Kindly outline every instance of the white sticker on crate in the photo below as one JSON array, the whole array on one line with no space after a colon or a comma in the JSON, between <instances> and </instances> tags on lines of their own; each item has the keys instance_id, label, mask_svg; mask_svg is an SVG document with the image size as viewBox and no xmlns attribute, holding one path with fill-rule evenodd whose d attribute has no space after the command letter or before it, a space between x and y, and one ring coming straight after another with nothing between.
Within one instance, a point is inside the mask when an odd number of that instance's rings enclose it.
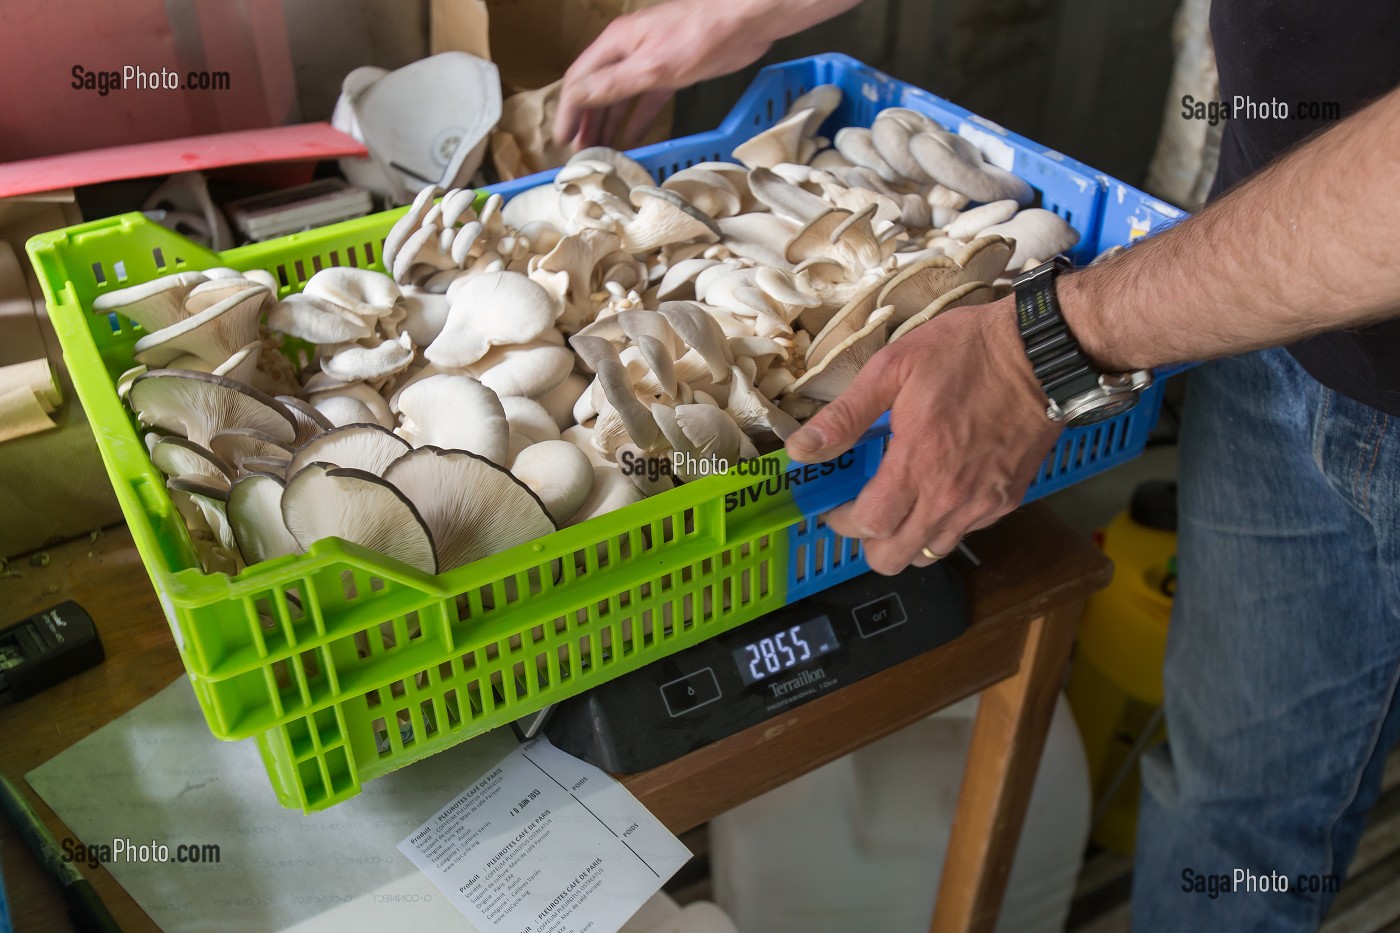
<instances>
[{"instance_id":1,"label":"white sticker on crate","mask_svg":"<svg viewBox=\"0 0 1400 933\"><path fill-rule=\"evenodd\" d=\"M994 133L977 127L970 122L965 122L959 126L958 135L974 143L982 152L985 159L992 164L1007 171L1014 171L1015 151L1011 144Z\"/></svg>"},{"instance_id":2,"label":"white sticker on crate","mask_svg":"<svg viewBox=\"0 0 1400 933\"><path fill-rule=\"evenodd\" d=\"M415 830L398 847L479 930L501 933L615 933L690 858L691 852L623 787L601 770L561 751L540 736L520 746Z\"/></svg>"}]
</instances>

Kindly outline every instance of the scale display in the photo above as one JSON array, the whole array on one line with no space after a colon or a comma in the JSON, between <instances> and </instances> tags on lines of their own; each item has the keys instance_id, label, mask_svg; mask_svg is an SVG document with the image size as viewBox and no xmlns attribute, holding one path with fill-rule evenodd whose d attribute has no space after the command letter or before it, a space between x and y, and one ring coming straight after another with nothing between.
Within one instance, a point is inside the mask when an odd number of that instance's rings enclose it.
<instances>
[{"instance_id":1,"label":"scale display","mask_svg":"<svg viewBox=\"0 0 1400 933\"><path fill-rule=\"evenodd\" d=\"M555 746L614 773L633 773L655 766L764 721L925 652L960 635L967 627L967 605L960 578L944 562L924 568L912 568L892 578L866 573L597 686L585 694L559 704L541 728Z\"/></svg>"},{"instance_id":2,"label":"scale display","mask_svg":"<svg viewBox=\"0 0 1400 933\"><path fill-rule=\"evenodd\" d=\"M828 617L824 615L749 642L732 652L741 678L746 685L752 685L767 678L796 667L810 660L830 653L838 649L840 645Z\"/></svg>"}]
</instances>

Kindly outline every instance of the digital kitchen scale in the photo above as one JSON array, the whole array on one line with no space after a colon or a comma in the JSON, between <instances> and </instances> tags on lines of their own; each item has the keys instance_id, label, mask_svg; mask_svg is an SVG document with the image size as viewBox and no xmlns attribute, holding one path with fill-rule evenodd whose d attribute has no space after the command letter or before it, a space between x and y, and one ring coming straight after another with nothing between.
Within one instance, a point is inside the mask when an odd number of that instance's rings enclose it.
<instances>
[{"instance_id":1,"label":"digital kitchen scale","mask_svg":"<svg viewBox=\"0 0 1400 933\"><path fill-rule=\"evenodd\" d=\"M961 578L942 562L925 568L911 568L892 578L866 573L596 687L556 706L542 728L552 744L609 772L627 774L652 768L951 641L965 631L969 614Z\"/></svg>"}]
</instances>

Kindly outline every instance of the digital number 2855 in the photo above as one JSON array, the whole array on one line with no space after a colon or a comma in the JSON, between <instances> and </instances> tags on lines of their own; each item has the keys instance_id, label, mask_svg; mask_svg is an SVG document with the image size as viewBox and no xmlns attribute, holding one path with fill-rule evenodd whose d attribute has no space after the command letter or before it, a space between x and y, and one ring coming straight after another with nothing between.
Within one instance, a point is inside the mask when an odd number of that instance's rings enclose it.
<instances>
[{"instance_id":1,"label":"digital number 2855","mask_svg":"<svg viewBox=\"0 0 1400 933\"><path fill-rule=\"evenodd\" d=\"M807 642L802 638L799 625L746 646L746 650L749 656L749 671L752 679L757 680L792 666L811 657L811 651Z\"/></svg>"}]
</instances>

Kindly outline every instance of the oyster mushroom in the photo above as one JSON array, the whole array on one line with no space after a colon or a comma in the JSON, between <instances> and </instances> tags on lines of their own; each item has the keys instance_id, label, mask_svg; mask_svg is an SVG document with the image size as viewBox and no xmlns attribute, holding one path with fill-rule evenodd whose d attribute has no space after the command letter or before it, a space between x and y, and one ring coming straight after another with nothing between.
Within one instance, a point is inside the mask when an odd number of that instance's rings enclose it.
<instances>
[{"instance_id":1,"label":"oyster mushroom","mask_svg":"<svg viewBox=\"0 0 1400 933\"><path fill-rule=\"evenodd\" d=\"M815 107L791 113L772 127L757 134L735 147L733 157L750 169L762 167L769 168L779 163L805 161L799 158L801 143L806 134L808 121L816 116Z\"/></svg>"},{"instance_id":2,"label":"oyster mushroom","mask_svg":"<svg viewBox=\"0 0 1400 933\"><path fill-rule=\"evenodd\" d=\"M535 493L556 523L563 525L575 515L591 493L594 479L592 465L588 457L573 444L561 439L538 442L526 447L512 463L510 472Z\"/></svg>"},{"instance_id":3,"label":"oyster mushroom","mask_svg":"<svg viewBox=\"0 0 1400 933\"><path fill-rule=\"evenodd\" d=\"M991 283L1003 275L1014 252L1015 245L1003 237L996 235L981 236L962 247L951 255L952 260L963 268L962 282L973 281Z\"/></svg>"},{"instance_id":4,"label":"oyster mushroom","mask_svg":"<svg viewBox=\"0 0 1400 933\"><path fill-rule=\"evenodd\" d=\"M282 404L293 416L297 424L297 435L294 441L296 445L302 444L314 436L335 427L329 419L307 402L293 396L276 396L276 400Z\"/></svg>"},{"instance_id":5,"label":"oyster mushroom","mask_svg":"<svg viewBox=\"0 0 1400 933\"><path fill-rule=\"evenodd\" d=\"M267 325L270 330L317 344L340 344L371 337L375 330L371 321L338 311L302 294L292 294L276 304L268 313Z\"/></svg>"},{"instance_id":6,"label":"oyster mushroom","mask_svg":"<svg viewBox=\"0 0 1400 933\"><path fill-rule=\"evenodd\" d=\"M844 96L840 86L833 84L820 84L794 99L788 110L788 115L806 111L808 116L802 133L808 137L815 136L825 122L840 104Z\"/></svg>"},{"instance_id":7,"label":"oyster mushroom","mask_svg":"<svg viewBox=\"0 0 1400 933\"><path fill-rule=\"evenodd\" d=\"M296 437L296 422L290 412L273 398L247 385L219 376L184 370L152 370L134 380L126 399L142 424L181 434L197 444L208 448L214 434L227 428L246 427L262 430L281 441L290 442Z\"/></svg>"},{"instance_id":8,"label":"oyster mushroom","mask_svg":"<svg viewBox=\"0 0 1400 933\"><path fill-rule=\"evenodd\" d=\"M402 423L396 433L416 447L428 446L474 453L499 464L506 461L509 430L501 403L495 392L469 376L439 374L405 388L398 398L398 407Z\"/></svg>"},{"instance_id":9,"label":"oyster mushroom","mask_svg":"<svg viewBox=\"0 0 1400 933\"><path fill-rule=\"evenodd\" d=\"M893 343L944 311L954 308L987 303L994 298L993 288L988 284L983 282L968 282L960 285L936 299L920 312L908 318L890 335L888 343Z\"/></svg>"},{"instance_id":10,"label":"oyster mushroom","mask_svg":"<svg viewBox=\"0 0 1400 933\"><path fill-rule=\"evenodd\" d=\"M365 547L430 574L437 572L437 559L433 540L419 513L407 496L393 485L377 476L358 470L311 463L288 481L281 497L280 506L285 527L301 550L309 550L317 541L334 537Z\"/></svg>"},{"instance_id":11,"label":"oyster mushroom","mask_svg":"<svg viewBox=\"0 0 1400 933\"><path fill-rule=\"evenodd\" d=\"M397 423L389 404L380 394L364 383L352 382L309 394L309 401L312 407L335 426L351 423L372 422L391 429ZM348 417L353 413L359 417Z\"/></svg>"},{"instance_id":12,"label":"oyster mushroom","mask_svg":"<svg viewBox=\"0 0 1400 933\"><path fill-rule=\"evenodd\" d=\"M321 363L322 372L332 379L347 383L357 381L376 382L387 379L407 369L414 359L414 346L409 333L404 333L396 340L385 340L373 347L353 345L340 348Z\"/></svg>"},{"instance_id":13,"label":"oyster mushroom","mask_svg":"<svg viewBox=\"0 0 1400 933\"><path fill-rule=\"evenodd\" d=\"M285 482L281 477L267 473L251 473L235 481L229 492L226 513L233 537L244 562L250 565L290 554L298 553L302 550L284 522L281 505Z\"/></svg>"},{"instance_id":14,"label":"oyster mushroom","mask_svg":"<svg viewBox=\"0 0 1400 933\"><path fill-rule=\"evenodd\" d=\"M235 472L234 468L210 450L177 435L158 438L150 448L150 457L154 465L169 478L185 478L201 480L217 488L227 489Z\"/></svg>"},{"instance_id":15,"label":"oyster mushroom","mask_svg":"<svg viewBox=\"0 0 1400 933\"><path fill-rule=\"evenodd\" d=\"M879 158L898 176L923 184L933 180L912 156L909 150L909 140L917 133L944 130L941 126L927 116L906 108L887 108L876 115L871 127L869 140Z\"/></svg>"},{"instance_id":16,"label":"oyster mushroom","mask_svg":"<svg viewBox=\"0 0 1400 933\"><path fill-rule=\"evenodd\" d=\"M537 400L550 415L561 432L575 423L573 408L589 387L589 380L580 374L571 371L558 385L539 396Z\"/></svg>"},{"instance_id":17,"label":"oyster mushroom","mask_svg":"<svg viewBox=\"0 0 1400 933\"><path fill-rule=\"evenodd\" d=\"M359 268L334 266L317 271L306 283L301 294L311 299L343 310L358 317L372 320L381 318L391 313L402 296L401 290L390 277L376 271Z\"/></svg>"},{"instance_id":18,"label":"oyster mushroom","mask_svg":"<svg viewBox=\"0 0 1400 933\"><path fill-rule=\"evenodd\" d=\"M879 292L875 302L877 306L893 306L892 324L897 325L918 313L935 300L963 282L963 271L960 265L947 257L939 256L907 267L890 279Z\"/></svg>"},{"instance_id":19,"label":"oyster mushroom","mask_svg":"<svg viewBox=\"0 0 1400 933\"><path fill-rule=\"evenodd\" d=\"M473 453L423 446L393 462L383 478L416 505L435 541L440 571L446 571L555 531L557 526L542 503L531 490L498 465Z\"/></svg>"},{"instance_id":20,"label":"oyster mushroom","mask_svg":"<svg viewBox=\"0 0 1400 933\"><path fill-rule=\"evenodd\" d=\"M523 436L530 443L538 443L549 440L557 440L560 433L552 415L538 402L528 398L513 396L505 396L500 399L510 433Z\"/></svg>"},{"instance_id":21,"label":"oyster mushroom","mask_svg":"<svg viewBox=\"0 0 1400 933\"><path fill-rule=\"evenodd\" d=\"M135 361L154 367L166 366L183 354L191 354L213 365L221 364L240 349L258 340L258 323L267 293L260 285L243 288L199 313L147 334L138 340L133 349Z\"/></svg>"},{"instance_id":22,"label":"oyster mushroom","mask_svg":"<svg viewBox=\"0 0 1400 933\"><path fill-rule=\"evenodd\" d=\"M709 243L721 239L721 231L714 220L696 208L675 192L647 185L634 187L630 193L630 199L637 212L619 225L618 231L622 238L622 248L631 253L642 253L664 245L699 239Z\"/></svg>"},{"instance_id":23,"label":"oyster mushroom","mask_svg":"<svg viewBox=\"0 0 1400 933\"><path fill-rule=\"evenodd\" d=\"M991 202L1008 199L1024 205L1032 200L1034 192L1025 180L985 161L979 150L965 139L948 133L924 132L909 139L909 152L926 173L938 183L974 201Z\"/></svg>"},{"instance_id":24,"label":"oyster mushroom","mask_svg":"<svg viewBox=\"0 0 1400 933\"><path fill-rule=\"evenodd\" d=\"M1006 265L1017 272L1032 258L1044 260L1069 250L1079 242L1079 233L1065 220L1051 211L1040 208L1032 208L1021 211L1009 221L980 230L980 237L1000 236L1015 243L1015 249Z\"/></svg>"},{"instance_id":25,"label":"oyster mushroom","mask_svg":"<svg viewBox=\"0 0 1400 933\"><path fill-rule=\"evenodd\" d=\"M172 325L189 316L185 307L185 300L192 288L208 280L204 273L187 271L164 276L143 284L107 292L94 298L92 310L98 313L117 313L129 319L151 333Z\"/></svg>"},{"instance_id":26,"label":"oyster mushroom","mask_svg":"<svg viewBox=\"0 0 1400 933\"><path fill-rule=\"evenodd\" d=\"M499 396L518 396L535 399L540 398L563 382L573 369L576 359L572 351L551 341L543 340L517 346L496 347L480 360L468 367L467 371ZM558 331L547 332L558 338Z\"/></svg>"},{"instance_id":27,"label":"oyster mushroom","mask_svg":"<svg viewBox=\"0 0 1400 933\"><path fill-rule=\"evenodd\" d=\"M424 352L426 359L440 366L461 368L482 360L493 347L526 344L536 340L552 329L559 309L547 291L527 276L516 272L502 271L473 277L454 297L447 319L441 331Z\"/></svg>"},{"instance_id":28,"label":"oyster mushroom","mask_svg":"<svg viewBox=\"0 0 1400 933\"><path fill-rule=\"evenodd\" d=\"M611 167L615 175L629 188L653 184L653 179L649 171L639 163L620 151L604 146L596 146L583 149L577 152L568 160L567 165L574 165L580 162L602 162Z\"/></svg>"},{"instance_id":29,"label":"oyster mushroom","mask_svg":"<svg viewBox=\"0 0 1400 933\"><path fill-rule=\"evenodd\" d=\"M290 479L310 464L318 462L339 467L358 469L380 477L393 461L413 449L409 443L388 429L375 424L351 424L331 429L309 440L295 451L285 472L286 477Z\"/></svg>"},{"instance_id":30,"label":"oyster mushroom","mask_svg":"<svg viewBox=\"0 0 1400 933\"><path fill-rule=\"evenodd\" d=\"M209 449L222 460L233 467L234 472L230 476L249 470L245 465L249 460L270 458L289 461L294 451L290 442L285 442L262 430L247 428L230 428L218 432L211 438Z\"/></svg>"},{"instance_id":31,"label":"oyster mushroom","mask_svg":"<svg viewBox=\"0 0 1400 933\"><path fill-rule=\"evenodd\" d=\"M593 463L593 481L589 495L566 525L571 526L642 501L643 494L615 463L600 464Z\"/></svg>"},{"instance_id":32,"label":"oyster mushroom","mask_svg":"<svg viewBox=\"0 0 1400 933\"><path fill-rule=\"evenodd\" d=\"M780 441L797 431L800 426L796 420L776 407L752 384L751 379L736 367L731 367L731 378L728 384L730 390L725 409L744 433L753 438L775 438Z\"/></svg>"},{"instance_id":33,"label":"oyster mushroom","mask_svg":"<svg viewBox=\"0 0 1400 933\"><path fill-rule=\"evenodd\" d=\"M877 309L870 315L865 324L828 352L807 370L805 374L789 387L788 393L801 395L821 401L831 401L838 397L851 383L864 365L886 344L886 329L893 313L892 307L885 306Z\"/></svg>"},{"instance_id":34,"label":"oyster mushroom","mask_svg":"<svg viewBox=\"0 0 1400 933\"><path fill-rule=\"evenodd\" d=\"M845 159L855 165L873 170L884 182L896 182L900 180L900 174L882 158L873 141L871 129L857 127L846 127L837 132L834 139L835 147Z\"/></svg>"},{"instance_id":35,"label":"oyster mushroom","mask_svg":"<svg viewBox=\"0 0 1400 933\"><path fill-rule=\"evenodd\" d=\"M1018 203L1010 198L983 204L959 213L954 220L945 226L945 232L948 236L961 240L970 240L987 228L1006 222L1015 216L1019 209Z\"/></svg>"}]
</instances>

